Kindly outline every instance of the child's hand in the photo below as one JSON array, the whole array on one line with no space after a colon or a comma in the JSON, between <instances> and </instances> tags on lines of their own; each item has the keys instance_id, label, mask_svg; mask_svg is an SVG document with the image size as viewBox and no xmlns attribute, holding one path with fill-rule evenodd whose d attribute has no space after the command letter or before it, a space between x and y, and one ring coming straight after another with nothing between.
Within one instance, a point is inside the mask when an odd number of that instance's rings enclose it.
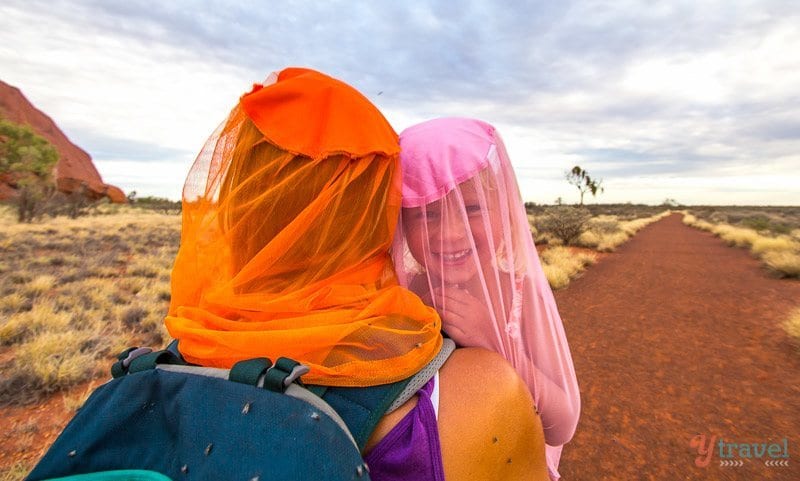
<instances>
[{"instance_id":1,"label":"child's hand","mask_svg":"<svg viewBox=\"0 0 800 481\"><path fill-rule=\"evenodd\" d=\"M435 288L433 292L435 299L435 304L443 322L443 328L447 333L460 347L481 347L491 350L495 350L494 343L490 341L495 337L492 332L492 321L487 306L465 290L451 287L452 288ZM426 303L429 299L423 299Z\"/></svg>"}]
</instances>

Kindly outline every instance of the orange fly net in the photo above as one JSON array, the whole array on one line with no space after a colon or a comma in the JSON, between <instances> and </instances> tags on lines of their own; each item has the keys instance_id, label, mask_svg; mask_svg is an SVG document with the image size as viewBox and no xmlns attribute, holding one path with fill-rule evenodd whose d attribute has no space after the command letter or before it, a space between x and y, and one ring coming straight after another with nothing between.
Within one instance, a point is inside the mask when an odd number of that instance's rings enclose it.
<instances>
[{"instance_id":1,"label":"orange fly net","mask_svg":"<svg viewBox=\"0 0 800 481\"><path fill-rule=\"evenodd\" d=\"M285 69L271 83L243 96L224 124L210 138L191 169L184 188L182 238L172 275L172 298L166 325L188 362L225 368L240 360L258 357L289 357L311 366L306 382L335 386L362 386L388 383L410 376L431 360L441 347L439 316L410 292L398 286L389 254L400 205L399 148L396 134L375 107L353 88L320 73L304 69Z\"/></svg>"}]
</instances>

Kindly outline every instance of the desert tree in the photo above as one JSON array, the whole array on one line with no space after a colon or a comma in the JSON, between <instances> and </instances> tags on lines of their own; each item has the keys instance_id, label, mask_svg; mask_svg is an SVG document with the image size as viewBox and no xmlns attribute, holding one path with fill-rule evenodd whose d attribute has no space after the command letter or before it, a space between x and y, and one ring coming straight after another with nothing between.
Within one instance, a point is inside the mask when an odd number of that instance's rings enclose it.
<instances>
[{"instance_id":1,"label":"desert tree","mask_svg":"<svg viewBox=\"0 0 800 481\"><path fill-rule=\"evenodd\" d=\"M31 222L39 213L40 208L55 191L55 185L52 173L55 165L59 158L56 150L48 141L34 133L29 126L17 124L0 118L0 178L17 189L17 195L14 201L17 206L18 218L19 222Z\"/></svg>"},{"instance_id":2,"label":"desert tree","mask_svg":"<svg viewBox=\"0 0 800 481\"><path fill-rule=\"evenodd\" d=\"M580 193L580 206L583 206L584 197L585 193L590 192L594 197L598 192L603 193L604 189L601 185L603 180L592 179L589 175L587 171L576 165L571 170L566 172L565 177L569 183L577 187Z\"/></svg>"}]
</instances>

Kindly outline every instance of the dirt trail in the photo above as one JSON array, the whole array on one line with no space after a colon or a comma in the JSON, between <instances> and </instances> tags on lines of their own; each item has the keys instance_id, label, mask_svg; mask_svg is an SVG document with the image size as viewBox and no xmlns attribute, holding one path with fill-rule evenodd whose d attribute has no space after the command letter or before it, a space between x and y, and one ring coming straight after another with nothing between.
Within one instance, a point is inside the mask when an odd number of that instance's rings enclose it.
<instances>
[{"instance_id":1,"label":"dirt trail","mask_svg":"<svg viewBox=\"0 0 800 481\"><path fill-rule=\"evenodd\" d=\"M645 228L621 248L598 263L556 296L568 335L582 395L582 418L572 442L565 449L560 470L564 481L593 480L655 480L700 479L749 480L800 480L800 353L778 324L800 301L800 281L774 279L746 250L727 247L713 235L682 225L680 215L673 215ZM744 459L735 448L729 461L743 460L743 466L721 466L718 445L720 438L726 443L788 443L789 467L767 467L762 459ZM704 468L695 466L697 451L689 442L696 434L717 435L710 464Z\"/></svg>"}]
</instances>

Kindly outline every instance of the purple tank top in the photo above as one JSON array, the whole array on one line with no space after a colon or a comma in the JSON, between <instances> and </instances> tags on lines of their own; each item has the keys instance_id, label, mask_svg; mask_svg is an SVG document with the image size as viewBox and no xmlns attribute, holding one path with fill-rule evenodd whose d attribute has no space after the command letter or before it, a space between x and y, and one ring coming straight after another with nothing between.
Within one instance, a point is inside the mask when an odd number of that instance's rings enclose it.
<instances>
[{"instance_id":1,"label":"purple tank top","mask_svg":"<svg viewBox=\"0 0 800 481\"><path fill-rule=\"evenodd\" d=\"M444 475L436 416L431 400L435 379L431 379L427 384L420 389L418 403L364 458L369 468L370 476L373 481L415 481L419 480L444 481Z\"/></svg>"}]
</instances>

